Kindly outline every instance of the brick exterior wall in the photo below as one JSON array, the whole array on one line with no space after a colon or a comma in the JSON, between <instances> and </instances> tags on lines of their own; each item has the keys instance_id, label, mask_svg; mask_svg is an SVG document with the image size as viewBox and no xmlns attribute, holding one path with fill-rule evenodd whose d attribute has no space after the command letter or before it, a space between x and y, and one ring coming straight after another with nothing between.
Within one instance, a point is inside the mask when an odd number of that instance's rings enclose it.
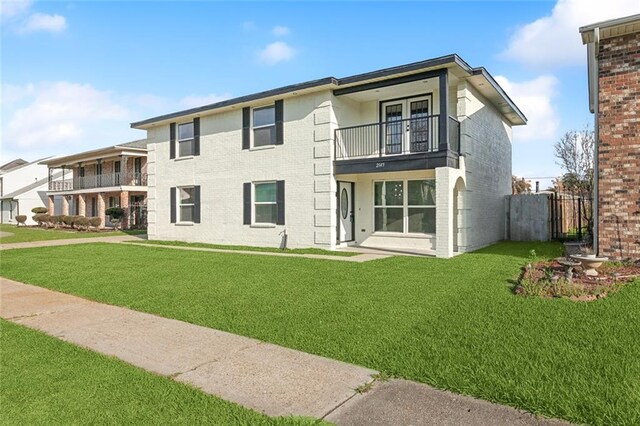
<instances>
[{"instance_id":1,"label":"brick exterior wall","mask_svg":"<svg viewBox=\"0 0 640 426\"><path fill-rule=\"evenodd\" d=\"M601 41L598 55L599 65L599 191L598 238L600 254L614 258L640 258L640 32Z\"/></svg>"}]
</instances>

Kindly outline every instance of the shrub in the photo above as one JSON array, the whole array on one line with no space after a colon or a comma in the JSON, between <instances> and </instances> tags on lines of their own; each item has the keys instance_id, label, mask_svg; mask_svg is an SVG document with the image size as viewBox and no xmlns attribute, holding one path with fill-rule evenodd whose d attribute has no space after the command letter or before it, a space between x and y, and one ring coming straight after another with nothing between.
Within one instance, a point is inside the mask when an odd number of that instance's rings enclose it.
<instances>
[{"instance_id":1,"label":"shrub","mask_svg":"<svg viewBox=\"0 0 640 426\"><path fill-rule=\"evenodd\" d=\"M48 213L48 209L44 207L36 207L32 209L31 212L35 214L44 214Z\"/></svg>"},{"instance_id":2,"label":"shrub","mask_svg":"<svg viewBox=\"0 0 640 426\"><path fill-rule=\"evenodd\" d=\"M74 216L62 216L62 223L67 226L72 227L73 225Z\"/></svg>"},{"instance_id":3,"label":"shrub","mask_svg":"<svg viewBox=\"0 0 640 426\"><path fill-rule=\"evenodd\" d=\"M53 215L48 217L51 219L49 221L51 224L57 228L59 225L63 224L63 220L64 216L60 215Z\"/></svg>"},{"instance_id":4,"label":"shrub","mask_svg":"<svg viewBox=\"0 0 640 426\"><path fill-rule=\"evenodd\" d=\"M49 217L47 214L41 213L37 213L39 214L35 214L32 218L35 222L37 222L39 226L42 226L48 223L49 221Z\"/></svg>"},{"instance_id":5,"label":"shrub","mask_svg":"<svg viewBox=\"0 0 640 426\"><path fill-rule=\"evenodd\" d=\"M25 215L17 215L15 218L17 222L17 225L20 226L20 225L25 223L27 219L27 216Z\"/></svg>"},{"instance_id":6,"label":"shrub","mask_svg":"<svg viewBox=\"0 0 640 426\"><path fill-rule=\"evenodd\" d=\"M89 222L89 218L81 216L75 216L74 219L73 223L75 228L79 230L83 230L88 228L90 223Z\"/></svg>"},{"instance_id":7,"label":"shrub","mask_svg":"<svg viewBox=\"0 0 640 426\"><path fill-rule=\"evenodd\" d=\"M124 209L120 207L111 207L107 209L106 208L105 214L109 216L113 219L119 220L120 218L121 220L124 215Z\"/></svg>"},{"instance_id":8,"label":"shrub","mask_svg":"<svg viewBox=\"0 0 640 426\"><path fill-rule=\"evenodd\" d=\"M103 220L99 217L92 217L88 219L89 225L95 228L97 228L101 225L102 221Z\"/></svg>"}]
</instances>

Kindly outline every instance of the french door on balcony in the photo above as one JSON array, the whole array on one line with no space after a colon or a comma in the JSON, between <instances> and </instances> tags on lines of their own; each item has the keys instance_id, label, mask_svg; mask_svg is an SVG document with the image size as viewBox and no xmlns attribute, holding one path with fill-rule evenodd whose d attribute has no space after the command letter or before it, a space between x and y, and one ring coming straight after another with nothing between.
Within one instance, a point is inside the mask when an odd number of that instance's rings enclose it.
<instances>
[{"instance_id":1,"label":"french door on balcony","mask_svg":"<svg viewBox=\"0 0 640 426\"><path fill-rule=\"evenodd\" d=\"M405 99L389 101L382 103L382 136L384 143L384 151L385 155L403 154L417 152L426 152L432 149L432 122L435 116L430 116L431 96L423 96Z\"/></svg>"}]
</instances>

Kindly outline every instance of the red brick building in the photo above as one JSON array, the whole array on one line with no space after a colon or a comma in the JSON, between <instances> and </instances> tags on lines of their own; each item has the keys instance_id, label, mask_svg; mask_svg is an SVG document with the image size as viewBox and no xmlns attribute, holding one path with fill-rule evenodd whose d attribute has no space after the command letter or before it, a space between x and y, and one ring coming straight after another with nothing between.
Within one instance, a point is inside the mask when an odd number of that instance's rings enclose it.
<instances>
[{"instance_id":1,"label":"red brick building","mask_svg":"<svg viewBox=\"0 0 640 426\"><path fill-rule=\"evenodd\" d=\"M595 114L595 129L597 136L594 183L595 189L594 220L595 248L599 254L613 258L640 258L640 14L598 23L580 28L583 42L588 48L589 98L591 112Z\"/></svg>"}]
</instances>

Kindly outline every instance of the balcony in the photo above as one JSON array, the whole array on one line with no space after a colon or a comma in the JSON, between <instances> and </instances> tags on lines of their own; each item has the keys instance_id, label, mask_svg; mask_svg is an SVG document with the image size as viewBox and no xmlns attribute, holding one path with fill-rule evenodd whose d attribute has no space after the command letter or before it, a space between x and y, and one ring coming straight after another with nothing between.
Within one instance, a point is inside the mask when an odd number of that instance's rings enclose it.
<instances>
[{"instance_id":1,"label":"balcony","mask_svg":"<svg viewBox=\"0 0 640 426\"><path fill-rule=\"evenodd\" d=\"M78 177L74 177L72 181L55 181L49 182L49 191L67 191L87 189L122 186L147 186L147 177L146 173L137 173L113 173Z\"/></svg>"},{"instance_id":2,"label":"balcony","mask_svg":"<svg viewBox=\"0 0 640 426\"><path fill-rule=\"evenodd\" d=\"M432 168L445 166L457 167L460 145L460 124L454 117L444 117L438 114L433 115L340 128L335 131L335 162L336 174L391 171ZM441 126L444 121L446 128L444 132Z\"/></svg>"}]
</instances>

